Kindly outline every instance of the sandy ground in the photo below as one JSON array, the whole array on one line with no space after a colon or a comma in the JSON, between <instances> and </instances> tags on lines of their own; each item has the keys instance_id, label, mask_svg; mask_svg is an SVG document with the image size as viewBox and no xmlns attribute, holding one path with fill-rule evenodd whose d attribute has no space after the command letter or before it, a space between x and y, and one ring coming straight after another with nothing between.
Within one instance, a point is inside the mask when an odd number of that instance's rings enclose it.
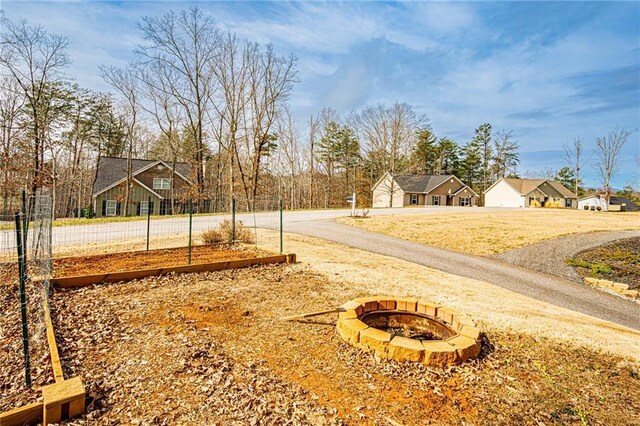
<instances>
[{"instance_id":1,"label":"sandy ground","mask_svg":"<svg viewBox=\"0 0 640 426\"><path fill-rule=\"evenodd\" d=\"M420 243L477 255L490 255L518 248L548 239L570 234L599 231L634 230L640 229L640 212L610 213L557 209L523 209L521 210L487 211L471 211L467 213L449 213L445 215L428 215L430 214L375 216L364 219L341 218L339 222L376 232Z\"/></svg>"},{"instance_id":2,"label":"sandy ground","mask_svg":"<svg viewBox=\"0 0 640 426\"><path fill-rule=\"evenodd\" d=\"M523 332L539 337L545 337L599 349L640 361L640 332L602 320L532 299L484 282L448 274L412 263L302 236L286 234L286 252L295 252L299 260L348 288L361 294L385 294L418 297L451 307L474 317L482 325L510 332ZM262 231L261 240L265 249L273 249L276 243L274 232Z\"/></svg>"}]
</instances>

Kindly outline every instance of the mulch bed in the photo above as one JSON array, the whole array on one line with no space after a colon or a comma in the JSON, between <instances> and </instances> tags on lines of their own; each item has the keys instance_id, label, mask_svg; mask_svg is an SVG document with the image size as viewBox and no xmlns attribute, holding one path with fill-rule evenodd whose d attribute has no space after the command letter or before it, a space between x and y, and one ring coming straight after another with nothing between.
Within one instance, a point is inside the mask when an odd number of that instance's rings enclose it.
<instances>
[{"instance_id":1,"label":"mulch bed","mask_svg":"<svg viewBox=\"0 0 640 426\"><path fill-rule=\"evenodd\" d=\"M113 272L119 272L166 267L188 265L188 247L177 248L145 251L140 251L62 258L53 260L53 275L58 278L63 277L89 275ZM202 245L192 247L192 264L200 264L244 259L270 255L253 249L249 250L240 248Z\"/></svg>"},{"instance_id":2,"label":"mulch bed","mask_svg":"<svg viewBox=\"0 0 640 426\"><path fill-rule=\"evenodd\" d=\"M635 237L621 240L592 249L581 253L576 257L581 260L594 264L600 264L608 266L611 270L610 273L599 273L596 277L612 281L628 284L631 289L640 289L640 237ZM586 268L577 267L578 272L585 276L591 276L591 270Z\"/></svg>"}]
</instances>

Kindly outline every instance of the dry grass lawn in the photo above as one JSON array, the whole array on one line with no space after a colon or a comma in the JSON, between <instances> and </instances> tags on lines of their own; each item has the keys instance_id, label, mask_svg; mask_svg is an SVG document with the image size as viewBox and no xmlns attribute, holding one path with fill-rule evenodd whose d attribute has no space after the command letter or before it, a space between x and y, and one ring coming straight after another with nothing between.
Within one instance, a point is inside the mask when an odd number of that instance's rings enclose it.
<instances>
[{"instance_id":1,"label":"dry grass lawn","mask_svg":"<svg viewBox=\"0 0 640 426\"><path fill-rule=\"evenodd\" d=\"M640 212L611 213L556 209L539 209L488 211L472 209L468 212L460 213L444 212L440 214L429 214L377 216L364 219L342 218L340 222L375 232L429 245L476 255L488 255L505 252L544 240L570 234L592 232L640 229Z\"/></svg>"}]
</instances>

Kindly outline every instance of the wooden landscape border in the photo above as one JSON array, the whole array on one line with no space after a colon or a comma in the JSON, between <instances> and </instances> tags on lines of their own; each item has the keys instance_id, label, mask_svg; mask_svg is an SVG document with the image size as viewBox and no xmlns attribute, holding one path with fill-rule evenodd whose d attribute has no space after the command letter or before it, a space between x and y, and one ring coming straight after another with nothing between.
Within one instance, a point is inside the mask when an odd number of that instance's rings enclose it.
<instances>
[{"instance_id":1,"label":"wooden landscape border","mask_svg":"<svg viewBox=\"0 0 640 426\"><path fill-rule=\"evenodd\" d=\"M45 296L43 303L43 307L46 331L55 383L50 385L43 386L44 401L40 401L0 413L0 426L19 426L36 423L42 419L43 425L60 422L61 405L71 403L74 408L68 409L70 417L80 414L84 411L84 387L81 383L79 377L65 380L61 364L48 302ZM290 264L296 262L296 255L292 253L279 255L202 264L169 267L72 277L52 278L49 283L61 288L80 288L103 282L117 282L175 273L191 273L241 268L258 265L285 263ZM47 400L47 394L54 396L53 400Z\"/></svg>"},{"instance_id":2,"label":"wooden landscape border","mask_svg":"<svg viewBox=\"0 0 640 426\"><path fill-rule=\"evenodd\" d=\"M43 299L42 306L47 339L54 378L54 384L42 386L43 400L7 411L0 414L0 426L19 426L36 423L42 420L43 425L50 423L57 423L61 420L62 412L62 405L72 403L74 408L68 411L70 418L84 412L84 402L85 394L84 387L79 377L65 380L61 364L53 325L46 290L43 289ZM71 392L70 384L73 388Z\"/></svg>"},{"instance_id":3,"label":"wooden landscape border","mask_svg":"<svg viewBox=\"0 0 640 426\"><path fill-rule=\"evenodd\" d=\"M57 287L62 288L80 288L104 282L113 282L128 281L153 276L165 275L171 273L191 273L213 271L242 268L251 266L278 263L296 263L296 254L284 254L272 256L242 259L209 263L137 270L80 276L51 278L50 282Z\"/></svg>"}]
</instances>

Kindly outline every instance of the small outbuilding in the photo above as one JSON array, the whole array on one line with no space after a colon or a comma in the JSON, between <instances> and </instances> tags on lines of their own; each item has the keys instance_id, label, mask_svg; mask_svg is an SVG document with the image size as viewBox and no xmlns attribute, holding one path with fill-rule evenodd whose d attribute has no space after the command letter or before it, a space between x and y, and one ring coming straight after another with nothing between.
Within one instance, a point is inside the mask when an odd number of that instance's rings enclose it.
<instances>
[{"instance_id":1,"label":"small outbuilding","mask_svg":"<svg viewBox=\"0 0 640 426\"><path fill-rule=\"evenodd\" d=\"M372 206L376 208L414 206L475 206L479 195L454 175L432 175L402 174L393 176L389 173L385 173L376 183L373 187L373 199Z\"/></svg>"},{"instance_id":2,"label":"small outbuilding","mask_svg":"<svg viewBox=\"0 0 640 426\"><path fill-rule=\"evenodd\" d=\"M535 206L544 207L552 203L557 206L567 208L577 208L577 198L574 193L559 182L551 180L541 179L525 179L501 178L485 191L485 207L504 207L521 208Z\"/></svg>"},{"instance_id":3,"label":"small outbuilding","mask_svg":"<svg viewBox=\"0 0 640 426\"><path fill-rule=\"evenodd\" d=\"M611 196L608 205L604 196L599 194L595 194L581 198L578 202L578 210L613 211L639 211L640 209L635 203L626 197L618 196Z\"/></svg>"}]
</instances>

